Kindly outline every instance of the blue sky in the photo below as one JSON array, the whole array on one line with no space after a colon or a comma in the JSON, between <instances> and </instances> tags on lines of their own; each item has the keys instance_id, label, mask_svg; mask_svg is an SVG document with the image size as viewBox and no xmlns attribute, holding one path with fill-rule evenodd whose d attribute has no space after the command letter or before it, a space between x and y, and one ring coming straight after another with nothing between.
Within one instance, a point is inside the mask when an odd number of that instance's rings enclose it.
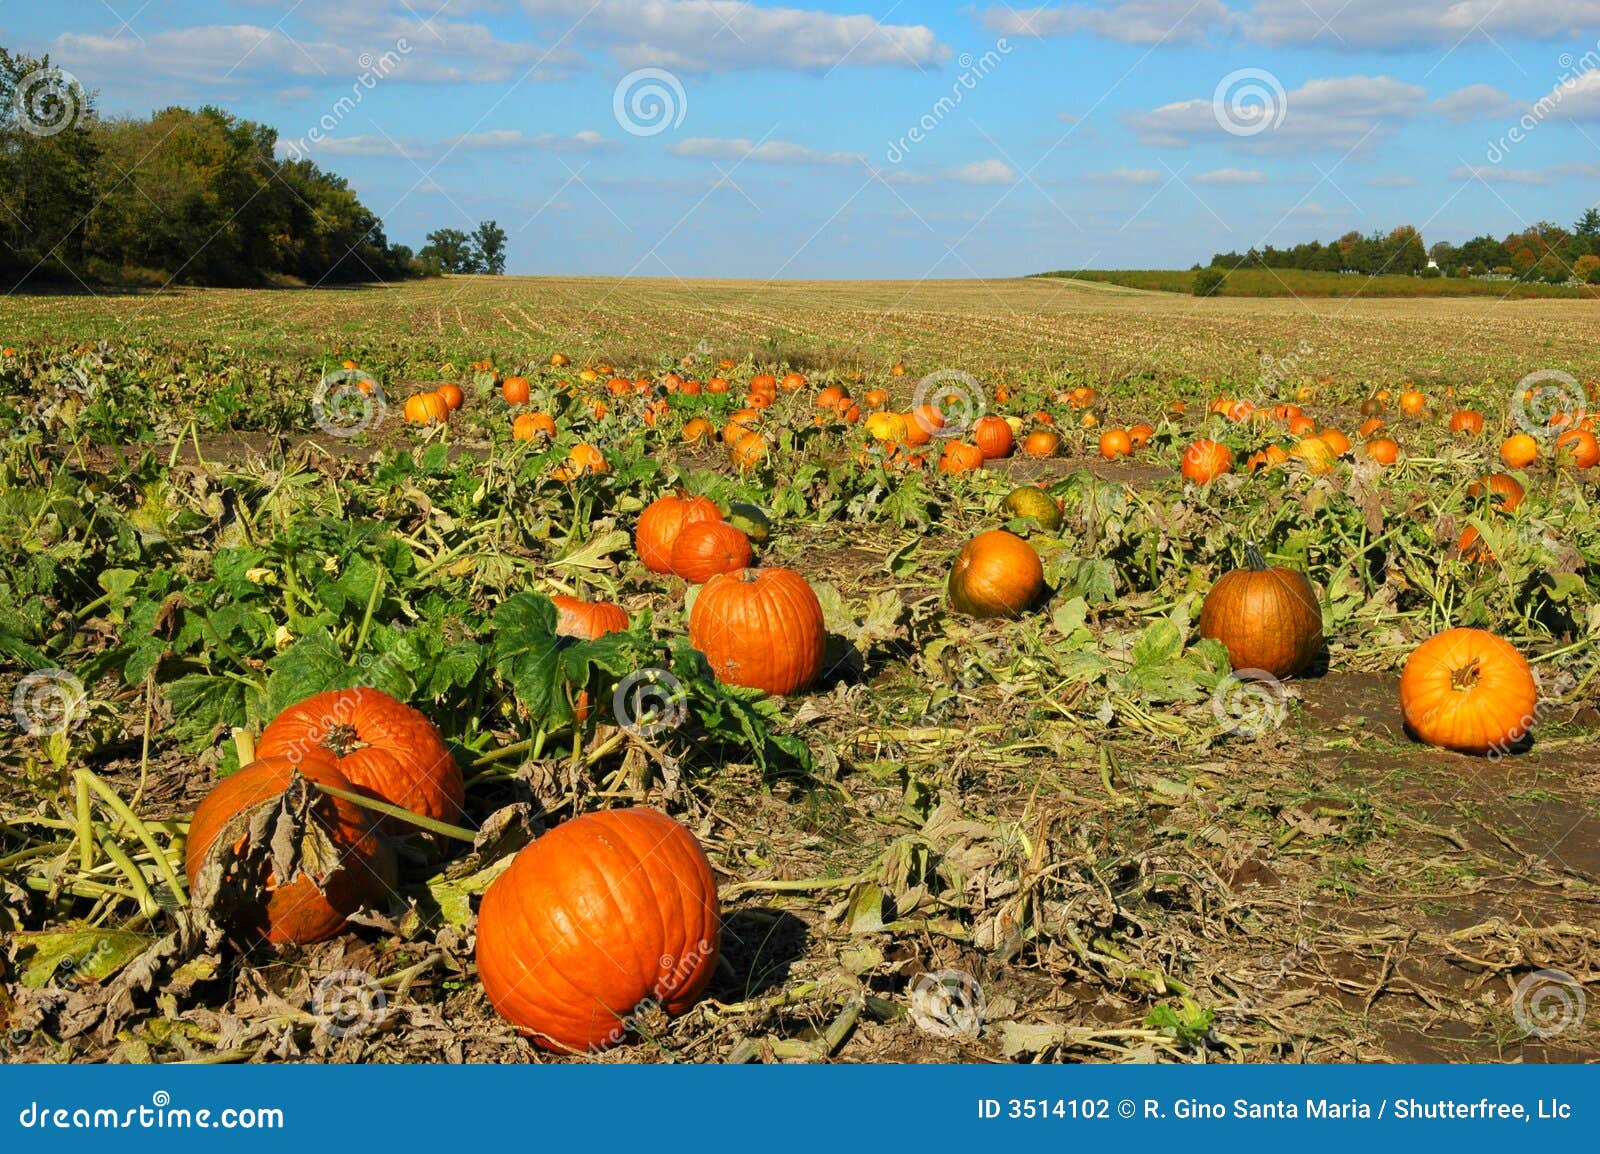
<instances>
[{"instance_id":1,"label":"blue sky","mask_svg":"<svg viewBox=\"0 0 1600 1154\"><path fill-rule=\"evenodd\" d=\"M214 103L264 123L352 182L395 239L417 247L430 228L496 218L509 233L511 273L799 278L1004 276L1061 267L1185 267L1215 252L1415 224L1428 242L1511 232L1544 217L1566 225L1600 198L1600 0L1137 0L1024 7L848 1L789 7L738 0L243 0L92 0L22 5L0 7L0 43L50 56L99 94L102 112L143 114L160 105Z\"/></svg>"}]
</instances>

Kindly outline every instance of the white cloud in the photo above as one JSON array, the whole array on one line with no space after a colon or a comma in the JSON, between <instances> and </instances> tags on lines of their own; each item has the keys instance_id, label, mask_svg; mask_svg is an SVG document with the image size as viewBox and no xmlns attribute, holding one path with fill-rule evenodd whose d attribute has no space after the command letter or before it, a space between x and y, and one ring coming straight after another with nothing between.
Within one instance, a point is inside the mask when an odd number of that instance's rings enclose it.
<instances>
[{"instance_id":1,"label":"white cloud","mask_svg":"<svg viewBox=\"0 0 1600 1154\"><path fill-rule=\"evenodd\" d=\"M692 72L778 68L821 71L840 66L918 67L942 63L952 53L926 25L888 24L871 15L834 13L794 8L766 8L738 0L520 0L523 11L580 41L600 40L608 44L615 59L626 67L656 67Z\"/></svg>"},{"instance_id":2,"label":"white cloud","mask_svg":"<svg viewBox=\"0 0 1600 1154\"><path fill-rule=\"evenodd\" d=\"M1600 21L1600 0L1393 0L1350 0L1341 8L1333 3L1308 4L1303 0L1258 0L1240 20L1247 38L1271 45L1316 45L1327 50L1400 50L1428 46L1451 47L1462 42L1489 43L1489 38L1555 40L1579 35L1587 29L1586 42Z\"/></svg>"},{"instance_id":3,"label":"white cloud","mask_svg":"<svg viewBox=\"0 0 1600 1154\"><path fill-rule=\"evenodd\" d=\"M1018 175L1011 166L997 159L980 160L946 170L944 174L947 178L962 183L982 185L1008 185L1016 182Z\"/></svg>"},{"instance_id":4,"label":"white cloud","mask_svg":"<svg viewBox=\"0 0 1600 1154\"><path fill-rule=\"evenodd\" d=\"M1004 5L983 10L982 21L987 28L1003 35L1048 37L1085 33L1130 44L1189 43L1204 40L1210 31L1230 28L1237 18L1221 0L1115 0L1099 4L1065 4L1048 7L1015 8Z\"/></svg>"},{"instance_id":5,"label":"white cloud","mask_svg":"<svg viewBox=\"0 0 1600 1154\"><path fill-rule=\"evenodd\" d=\"M1283 96L1281 124L1250 136L1230 135L1223 127L1211 98L1198 98L1168 104L1149 111L1126 114L1123 118L1146 144L1178 148L1201 138L1260 152L1302 153L1308 150L1348 150L1388 132L1394 125L1413 116L1427 95L1425 89L1387 77L1350 76L1314 79Z\"/></svg>"},{"instance_id":6,"label":"white cloud","mask_svg":"<svg viewBox=\"0 0 1600 1154\"><path fill-rule=\"evenodd\" d=\"M531 135L518 130L492 130L434 140L409 137L394 138L379 134L360 134L327 137L321 140L302 144L307 152L321 156L407 158L417 161L433 160L449 153L480 151L547 151L552 152L595 151L607 148L613 143L595 131L587 129L567 136L550 133ZM280 153L288 147L280 143Z\"/></svg>"},{"instance_id":7,"label":"white cloud","mask_svg":"<svg viewBox=\"0 0 1600 1154\"><path fill-rule=\"evenodd\" d=\"M1162 183L1164 178L1159 170L1147 168L1120 168L1108 171L1088 174L1087 179L1095 183L1129 185L1153 185Z\"/></svg>"},{"instance_id":8,"label":"white cloud","mask_svg":"<svg viewBox=\"0 0 1600 1154\"><path fill-rule=\"evenodd\" d=\"M1486 83L1475 83L1447 94L1431 103L1430 109L1457 123L1493 118L1501 118L1517 114L1520 110L1519 104L1501 91Z\"/></svg>"},{"instance_id":9,"label":"white cloud","mask_svg":"<svg viewBox=\"0 0 1600 1154\"><path fill-rule=\"evenodd\" d=\"M1412 175L1399 174L1375 176L1366 182L1369 186L1379 188L1406 188L1416 186L1419 182L1418 178Z\"/></svg>"},{"instance_id":10,"label":"white cloud","mask_svg":"<svg viewBox=\"0 0 1600 1154\"><path fill-rule=\"evenodd\" d=\"M1504 168L1496 166L1460 166L1450 171L1449 175L1455 179L1478 180L1489 183L1529 185L1542 185L1550 182L1547 174L1537 170Z\"/></svg>"},{"instance_id":11,"label":"white cloud","mask_svg":"<svg viewBox=\"0 0 1600 1154\"><path fill-rule=\"evenodd\" d=\"M1266 175L1262 170L1227 167L1200 173L1193 178L1193 183L1212 185L1237 185L1266 183Z\"/></svg>"},{"instance_id":12,"label":"white cloud","mask_svg":"<svg viewBox=\"0 0 1600 1154\"><path fill-rule=\"evenodd\" d=\"M1555 86L1528 110L1535 116L1587 121L1600 119L1600 69L1590 69L1566 78Z\"/></svg>"},{"instance_id":13,"label":"white cloud","mask_svg":"<svg viewBox=\"0 0 1600 1154\"><path fill-rule=\"evenodd\" d=\"M702 137L691 137L669 145L668 151L678 156L781 164L840 165L864 163L866 158L860 153L817 151L793 142L768 139L758 144L748 139L733 139Z\"/></svg>"}]
</instances>

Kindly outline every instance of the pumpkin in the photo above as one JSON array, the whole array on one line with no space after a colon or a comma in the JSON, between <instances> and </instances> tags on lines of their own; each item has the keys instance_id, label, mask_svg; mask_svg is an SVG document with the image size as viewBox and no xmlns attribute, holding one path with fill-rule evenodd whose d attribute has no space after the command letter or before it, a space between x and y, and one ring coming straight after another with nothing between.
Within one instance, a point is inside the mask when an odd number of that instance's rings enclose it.
<instances>
[{"instance_id":1,"label":"pumpkin","mask_svg":"<svg viewBox=\"0 0 1600 1154\"><path fill-rule=\"evenodd\" d=\"M721 512L710 499L699 496L690 496L681 492L660 497L650 504L640 516L635 533L635 549L645 568L658 573L672 573L672 548L684 528L693 523L721 519Z\"/></svg>"},{"instance_id":2,"label":"pumpkin","mask_svg":"<svg viewBox=\"0 0 1600 1154\"><path fill-rule=\"evenodd\" d=\"M1386 408L1384 400L1377 396L1371 396L1363 400L1359 408L1361 415L1369 417L1375 416L1384 412Z\"/></svg>"},{"instance_id":3,"label":"pumpkin","mask_svg":"<svg viewBox=\"0 0 1600 1154\"><path fill-rule=\"evenodd\" d=\"M815 400L816 408L832 411L836 411L841 402L847 398L843 389L836 385L826 387L819 392Z\"/></svg>"},{"instance_id":4,"label":"pumpkin","mask_svg":"<svg viewBox=\"0 0 1600 1154\"><path fill-rule=\"evenodd\" d=\"M1144 446L1155 431L1153 427L1147 424L1141 423L1130 427L1127 431L1131 446L1136 449Z\"/></svg>"},{"instance_id":5,"label":"pumpkin","mask_svg":"<svg viewBox=\"0 0 1600 1154\"><path fill-rule=\"evenodd\" d=\"M1449 429L1453 432L1474 435L1480 434L1484 428L1484 419L1481 413L1474 410L1458 410L1451 415L1449 422Z\"/></svg>"},{"instance_id":6,"label":"pumpkin","mask_svg":"<svg viewBox=\"0 0 1600 1154\"><path fill-rule=\"evenodd\" d=\"M1336 457L1350 452L1352 445L1350 438L1341 431L1333 428L1329 428L1321 431L1316 435L1330 447Z\"/></svg>"},{"instance_id":7,"label":"pumpkin","mask_svg":"<svg viewBox=\"0 0 1600 1154\"><path fill-rule=\"evenodd\" d=\"M782 391L789 392L798 391L806 385L806 377L798 372L790 371L777 383Z\"/></svg>"},{"instance_id":8,"label":"pumpkin","mask_svg":"<svg viewBox=\"0 0 1600 1154\"><path fill-rule=\"evenodd\" d=\"M1004 500L1001 507L1010 518L1033 520L1043 529L1049 532L1057 531L1062 523L1062 511L1056 501L1042 489L1033 485L1025 485L1015 488Z\"/></svg>"},{"instance_id":9,"label":"pumpkin","mask_svg":"<svg viewBox=\"0 0 1600 1154\"><path fill-rule=\"evenodd\" d=\"M439 386L434 392L443 400L447 408L452 412L460 409L464 403L464 393L457 384L447 382Z\"/></svg>"},{"instance_id":10,"label":"pumpkin","mask_svg":"<svg viewBox=\"0 0 1600 1154\"><path fill-rule=\"evenodd\" d=\"M1108 429L1101 434L1098 444L1100 455L1107 460L1114 460L1127 455L1132 451L1132 442L1127 432L1121 429Z\"/></svg>"},{"instance_id":11,"label":"pumpkin","mask_svg":"<svg viewBox=\"0 0 1600 1154\"><path fill-rule=\"evenodd\" d=\"M1369 458L1383 465L1392 465L1398 460L1400 448L1397 442L1388 438L1373 438L1365 443L1365 452Z\"/></svg>"},{"instance_id":12,"label":"pumpkin","mask_svg":"<svg viewBox=\"0 0 1600 1154\"><path fill-rule=\"evenodd\" d=\"M510 376L503 381L501 388L503 398L508 404L516 405L528 403L531 396L531 387L527 379L521 376Z\"/></svg>"},{"instance_id":13,"label":"pumpkin","mask_svg":"<svg viewBox=\"0 0 1600 1154\"><path fill-rule=\"evenodd\" d=\"M1401 393L1399 400L1399 404L1403 413L1413 416L1421 415L1426 406L1426 398L1420 391L1408 390Z\"/></svg>"},{"instance_id":14,"label":"pumpkin","mask_svg":"<svg viewBox=\"0 0 1600 1154\"><path fill-rule=\"evenodd\" d=\"M1316 422L1309 417L1301 415L1290 419L1287 428L1290 435L1297 437L1302 437L1314 434L1316 430Z\"/></svg>"},{"instance_id":15,"label":"pumpkin","mask_svg":"<svg viewBox=\"0 0 1600 1154\"><path fill-rule=\"evenodd\" d=\"M880 443L897 444L906 441L908 431L906 418L901 414L883 411L878 411L869 416L866 422L866 430L869 436Z\"/></svg>"},{"instance_id":16,"label":"pumpkin","mask_svg":"<svg viewBox=\"0 0 1600 1154\"><path fill-rule=\"evenodd\" d=\"M972 439L983 455L984 460L1003 459L1010 456L1014 447L1014 435L1008 423L1001 416L987 415L978 419L974 424L972 430Z\"/></svg>"},{"instance_id":17,"label":"pumpkin","mask_svg":"<svg viewBox=\"0 0 1600 1154\"><path fill-rule=\"evenodd\" d=\"M988 530L973 538L962 548L950 572L947 590L952 605L957 611L976 617L1012 617L1024 612L1038 600L1044 588L1044 576L1041 562L1033 547L1021 537L1004 530Z\"/></svg>"},{"instance_id":18,"label":"pumpkin","mask_svg":"<svg viewBox=\"0 0 1600 1154\"><path fill-rule=\"evenodd\" d=\"M344 929L349 915L361 907L380 903L396 884L396 864L391 848L376 831L372 812L314 789L318 783L353 792L358 788L329 762L312 759L297 763L285 757L263 757L221 780L201 801L190 822L185 854L185 869L192 892L208 860L219 864L225 883L260 885L267 893L262 903L220 903L234 931L261 935L274 944L305 944L327 939ZM263 837L275 843L292 815L298 815L296 849L322 850L298 855L294 876L284 879L272 873L277 844L250 846L249 825L267 806L279 809Z\"/></svg>"},{"instance_id":19,"label":"pumpkin","mask_svg":"<svg viewBox=\"0 0 1600 1154\"><path fill-rule=\"evenodd\" d=\"M705 391L710 394L722 394L727 393L730 387L730 382L724 378L719 376L715 376L708 379L705 386Z\"/></svg>"},{"instance_id":20,"label":"pumpkin","mask_svg":"<svg viewBox=\"0 0 1600 1154\"><path fill-rule=\"evenodd\" d=\"M465 792L460 770L436 727L422 713L377 689L365 686L319 693L287 708L265 727L255 746L258 758L284 757L296 765L314 761L330 764L355 785L388 802L424 816L448 822L459 821Z\"/></svg>"},{"instance_id":21,"label":"pumpkin","mask_svg":"<svg viewBox=\"0 0 1600 1154\"><path fill-rule=\"evenodd\" d=\"M570 358L567 354L560 352L555 352L550 355L549 364L553 367L564 367L570 365Z\"/></svg>"},{"instance_id":22,"label":"pumpkin","mask_svg":"<svg viewBox=\"0 0 1600 1154\"><path fill-rule=\"evenodd\" d=\"M1560 434L1556 441L1556 450L1558 461L1579 468L1591 468L1600 462L1600 444L1592 432L1582 429L1572 429Z\"/></svg>"},{"instance_id":23,"label":"pumpkin","mask_svg":"<svg viewBox=\"0 0 1600 1154\"><path fill-rule=\"evenodd\" d=\"M603 452L593 445L586 443L578 443L569 450L567 466L572 475L597 474L607 472L609 467Z\"/></svg>"},{"instance_id":24,"label":"pumpkin","mask_svg":"<svg viewBox=\"0 0 1600 1154\"><path fill-rule=\"evenodd\" d=\"M1233 454L1227 446L1213 440L1201 438L1189 445L1184 452L1181 464L1182 475L1197 484L1207 484L1215 478L1231 471L1233 463Z\"/></svg>"},{"instance_id":25,"label":"pumpkin","mask_svg":"<svg viewBox=\"0 0 1600 1154\"><path fill-rule=\"evenodd\" d=\"M1521 468L1531 464L1539 457L1538 444L1534 437L1526 433L1521 433L1505 439L1500 447L1500 457L1509 468Z\"/></svg>"},{"instance_id":26,"label":"pumpkin","mask_svg":"<svg viewBox=\"0 0 1600 1154\"><path fill-rule=\"evenodd\" d=\"M567 595L555 594L549 597L557 612L556 634L560 636L593 640L612 632L624 632L630 627L627 612L614 603L601 601L591 602Z\"/></svg>"},{"instance_id":27,"label":"pumpkin","mask_svg":"<svg viewBox=\"0 0 1600 1154\"><path fill-rule=\"evenodd\" d=\"M443 399L435 393L419 393L407 398L404 407L404 418L407 422L428 425L443 423L448 420L450 410Z\"/></svg>"},{"instance_id":28,"label":"pumpkin","mask_svg":"<svg viewBox=\"0 0 1600 1154\"><path fill-rule=\"evenodd\" d=\"M767 456L769 445L767 439L757 432L744 432L730 444L730 458L735 466L742 471L747 471L759 465Z\"/></svg>"},{"instance_id":29,"label":"pumpkin","mask_svg":"<svg viewBox=\"0 0 1600 1154\"><path fill-rule=\"evenodd\" d=\"M484 990L497 1011L548 1050L594 1051L631 1039L630 1017L643 1006L658 1006L672 1017L686 1012L699 998L715 973L720 943L720 918L715 877L699 843L684 826L653 809L635 808L587 814L562 823L523 849L483 895L477 928L476 962Z\"/></svg>"},{"instance_id":30,"label":"pumpkin","mask_svg":"<svg viewBox=\"0 0 1600 1154\"><path fill-rule=\"evenodd\" d=\"M1487 497L1491 505L1498 510L1510 513L1521 504L1525 496L1525 491L1521 483L1509 475L1496 473L1483 475L1467 486L1467 495L1474 498Z\"/></svg>"},{"instance_id":31,"label":"pumpkin","mask_svg":"<svg viewBox=\"0 0 1600 1154\"><path fill-rule=\"evenodd\" d=\"M1508 750L1526 738L1535 719L1538 694L1528 663L1512 645L1491 633L1479 629L1455 628L1439 633L1422 644L1408 658L1400 678L1400 702L1406 725L1419 740L1440 747L1476 755Z\"/></svg>"},{"instance_id":32,"label":"pumpkin","mask_svg":"<svg viewBox=\"0 0 1600 1154\"><path fill-rule=\"evenodd\" d=\"M763 373L752 376L749 385L750 391L776 393L778 382L776 378L770 374Z\"/></svg>"},{"instance_id":33,"label":"pumpkin","mask_svg":"<svg viewBox=\"0 0 1600 1154\"><path fill-rule=\"evenodd\" d=\"M1025 438L1022 445L1022 451L1027 456L1044 459L1056 456L1060 449L1061 443L1060 435L1053 430L1041 428L1031 431Z\"/></svg>"},{"instance_id":34,"label":"pumpkin","mask_svg":"<svg viewBox=\"0 0 1600 1154\"><path fill-rule=\"evenodd\" d=\"M685 526L676 539L671 556L672 571L692 584L702 584L715 575L749 567L754 560L749 538L740 530L722 519L699 521Z\"/></svg>"},{"instance_id":35,"label":"pumpkin","mask_svg":"<svg viewBox=\"0 0 1600 1154\"><path fill-rule=\"evenodd\" d=\"M512 422L512 436L517 441L533 441L539 436L552 437L555 432L554 420L546 413L521 413Z\"/></svg>"},{"instance_id":36,"label":"pumpkin","mask_svg":"<svg viewBox=\"0 0 1600 1154\"><path fill-rule=\"evenodd\" d=\"M929 443L935 433L939 433L943 428L945 423L943 415L935 405L925 404L901 415L907 427L903 442L910 447L920 447Z\"/></svg>"},{"instance_id":37,"label":"pumpkin","mask_svg":"<svg viewBox=\"0 0 1600 1154\"><path fill-rule=\"evenodd\" d=\"M1259 549L1253 543L1246 547L1246 567L1229 572L1215 583L1202 604L1199 626L1200 636L1220 641L1227 649L1234 670L1258 669L1281 679L1301 672L1311 664L1323 645L1322 613L1313 588L1303 574L1285 567L1268 567Z\"/></svg>"},{"instance_id":38,"label":"pumpkin","mask_svg":"<svg viewBox=\"0 0 1600 1154\"><path fill-rule=\"evenodd\" d=\"M947 474L956 474L981 469L984 463L983 450L976 445L955 441L946 441L943 447L939 463L939 472Z\"/></svg>"},{"instance_id":39,"label":"pumpkin","mask_svg":"<svg viewBox=\"0 0 1600 1154\"><path fill-rule=\"evenodd\" d=\"M870 412L882 409L888 404L889 396L886 390L880 388L870 390L862 397L862 403Z\"/></svg>"},{"instance_id":40,"label":"pumpkin","mask_svg":"<svg viewBox=\"0 0 1600 1154\"><path fill-rule=\"evenodd\" d=\"M1357 434L1363 438L1370 438L1377 432L1387 426L1385 421L1377 417L1371 417L1358 427Z\"/></svg>"},{"instance_id":41,"label":"pumpkin","mask_svg":"<svg viewBox=\"0 0 1600 1154\"><path fill-rule=\"evenodd\" d=\"M897 362L889 368L891 376L900 377L906 375L907 370L905 365L901 362Z\"/></svg>"},{"instance_id":42,"label":"pumpkin","mask_svg":"<svg viewBox=\"0 0 1600 1154\"><path fill-rule=\"evenodd\" d=\"M1315 475L1325 475L1332 471L1336 457L1333 446L1321 436L1309 436L1301 439L1289 450L1289 454L1302 462L1307 471Z\"/></svg>"},{"instance_id":43,"label":"pumpkin","mask_svg":"<svg viewBox=\"0 0 1600 1154\"><path fill-rule=\"evenodd\" d=\"M702 445L709 444L715 433L715 429L709 420L703 417L695 417L684 423L680 435L683 442L694 445Z\"/></svg>"},{"instance_id":44,"label":"pumpkin","mask_svg":"<svg viewBox=\"0 0 1600 1154\"><path fill-rule=\"evenodd\" d=\"M807 689L822 672L826 635L820 602L803 576L786 568L749 569L714 576L701 587L689 615L688 630L691 644L703 654L715 675L724 683L785 695Z\"/></svg>"},{"instance_id":45,"label":"pumpkin","mask_svg":"<svg viewBox=\"0 0 1600 1154\"><path fill-rule=\"evenodd\" d=\"M1494 553L1475 526L1469 525L1462 530L1457 539L1456 550L1463 560L1478 564L1489 564L1495 560Z\"/></svg>"},{"instance_id":46,"label":"pumpkin","mask_svg":"<svg viewBox=\"0 0 1600 1154\"><path fill-rule=\"evenodd\" d=\"M730 504L727 519L728 523L745 533L749 540L756 543L764 543L769 540L771 532L771 521L767 514L758 506L747 503L734 502Z\"/></svg>"}]
</instances>

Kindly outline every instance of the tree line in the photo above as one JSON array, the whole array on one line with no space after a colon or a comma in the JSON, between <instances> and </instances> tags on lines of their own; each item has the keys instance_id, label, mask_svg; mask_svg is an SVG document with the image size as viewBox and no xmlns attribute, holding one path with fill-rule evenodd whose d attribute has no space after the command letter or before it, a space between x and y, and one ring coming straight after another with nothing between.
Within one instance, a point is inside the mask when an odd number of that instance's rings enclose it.
<instances>
[{"instance_id":1,"label":"tree line","mask_svg":"<svg viewBox=\"0 0 1600 1154\"><path fill-rule=\"evenodd\" d=\"M346 180L309 160L278 157L276 128L239 118L217 107L160 109L147 117L102 117L95 108L95 95L48 62L0 48L0 277L8 283L43 281L157 285L173 282L220 285L385 281L450 272L504 272L506 234L491 220L464 237L468 260L435 245L436 232L421 253L387 239L380 219L364 205Z\"/></svg>"},{"instance_id":2,"label":"tree line","mask_svg":"<svg viewBox=\"0 0 1600 1154\"><path fill-rule=\"evenodd\" d=\"M1485 233L1458 246L1443 240L1426 249L1420 233L1410 225L1365 236L1354 230L1327 244L1316 241L1281 249L1270 246L1241 253L1216 253L1209 268L1229 270L1246 266L1350 273L1503 278L1554 284L1579 283L1600 284L1600 208L1587 209L1569 230L1545 220L1502 238Z\"/></svg>"}]
</instances>

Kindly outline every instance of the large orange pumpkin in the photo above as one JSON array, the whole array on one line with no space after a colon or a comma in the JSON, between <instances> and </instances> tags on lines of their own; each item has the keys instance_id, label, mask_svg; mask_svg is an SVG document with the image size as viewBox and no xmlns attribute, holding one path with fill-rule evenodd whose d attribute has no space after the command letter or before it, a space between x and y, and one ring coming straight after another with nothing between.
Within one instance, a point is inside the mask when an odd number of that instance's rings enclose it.
<instances>
[{"instance_id":1,"label":"large orange pumpkin","mask_svg":"<svg viewBox=\"0 0 1600 1154\"><path fill-rule=\"evenodd\" d=\"M531 389L529 381L524 377L515 375L506 378L502 383L502 396L509 404L516 405L528 403L531 395Z\"/></svg>"},{"instance_id":2,"label":"large orange pumpkin","mask_svg":"<svg viewBox=\"0 0 1600 1154\"><path fill-rule=\"evenodd\" d=\"M1216 639L1226 647L1234 670L1259 669L1279 678L1301 673L1315 658L1323 643L1322 613L1313 588L1303 574L1286 567L1268 567L1258 548L1251 543L1246 549L1247 567L1226 574L1214 584L1203 602L1199 625L1202 637Z\"/></svg>"},{"instance_id":3,"label":"large orange pumpkin","mask_svg":"<svg viewBox=\"0 0 1600 1154\"><path fill-rule=\"evenodd\" d=\"M1035 429L1028 434L1023 441L1022 450L1028 456L1038 458L1052 458L1059 452L1061 441L1060 435L1051 429Z\"/></svg>"},{"instance_id":4,"label":"large orange pumpkin","mask_svg":"<svg viewBox=\"0 0 1600 1154\"><path fill-rule=\"evenodd\" d=\"M1233 463L1233 454L1227 446L1213 440L1201 438L1189 445L1183 454L1181 468L1183 476L1198 484L1206 484L1218 477L1231 471Z\"/></svg>"},{"instance_id":5,"label":"large orange pumpkin","mask_svg":"<svg viewBox=\"0 0 1600 1154\"><path fill-rule=\"evenodd\" d=\"M704 655L716 676L726 683L782 695L798 692L810 686L822 672L826 638L822 610L814 591L800 574L785 568L762 568L715 575L702 586L690 613L688 627L690 642Z\"/></svg>"},{"instance_id":6,"label":"large orange pumpkin","mask_svg":"<svg viewBox=\"0 0 1600 1154\"><path fill-rule=\"evenodd\" d=\"M649 505L640 516L635 532L635 545L639 558L650 571L661 573L672 573L672 551L678 537L685 527L693 523L721 519L719 508L708 498L678 493L660 497Z\"/></svg>"},{"instance_id":7,"label":"large orange pumpkin","mask_svg":"<svg viewBox=\"0 0 1600 1154\"><path fill-rule=\"evenodd\" d=\"M444 399L434 392L415 394L407 398L404 407L404 418L407 422L432 425L447 422L450 410Z\"/></svg>"},{"instance_id":8,"label":"large orange pumpkin","mask_svg":"<svg viewBox=\"0 0 1600 1154\"><path fill-rule=\"evenodd\" d=\"M956 474L982 469L984 462L984 454L979 446L952 440L944 442L938 467L941 473Z\"/></svg>"},{"instance_id":9,"label":"large orange pumpkin","mask_svg":"<svg viewBox=\"0 0 1600 1154\"><path fill-rule=\"evenodd\" d=\"M185 868L191 891L208 859L218 859L227 886L262 886L267 896L262 903L223 903L218 909L235 932L259 934L276 944L304 944L323 940L343 930L349 915L363 906L380 903L396 884L396 864L391 848L375 830L372 812L314 789L314 782L352 791L358 787L327 762L311 759L298 764L284 757L267 757L256 761L218 782L200 803L191 819L186 846ZM272 844L250 845L249 822L265 806L307 816L298 833L302 843L292 849L312 850L320 842L322 853L299 853L293 877L281 878L274 873L273 859L282 848L276 843L285 819L275 819L268 837ZM305 792L296 797L290 787Z\"/></svg>"},{"instance_id":10,"label":"large orange pumpkin","mask_svg":"<svg viewBox=\"0 0 1600 1154\"><path fill-rule=\"evenodd\" d=\"M1538 441L1528 433L1520 433L1503 440L1500 449L1500 456L1507 466L1513 468L1523 468L1533 463L1539 456Z\"/></svg>"},{"instance_id":11,"label":"large orange pumpkin","mask_svg":"<svg viewBox=\"0 0 1600 1154\"><path fill-rule=\"evenodd\" d=\"M976 536L963 547L953 566L948 580L947 589L953 607L960 612L979 617L1016 616L1031 607L1038 599L1044 588L1043 568L1037 553L1027 541L1005 530L989 530Z\"/></svg>"},{"instance_id":12,"label":"large orange pumpkin","mask_svg":"<svg viewBox=\"0 0 1600 1154\"><path fill-rule=\"evenodd\" d=\"M1003 459L1011 455L1014 445L1014 435L1009 425L1004 418L994 415L986 415L975 422L972 431L973 441L982 452L984 460Z\"/></svg>"},{"instance_id":13,"label":"large orange pumpkin","mask_svg":"<svg viewBox=\"0 0 1600 1154\"><path fill-rule=\"evenodd\" d=\"M1400 701L1406 724L1416 737L1431 745L1473 754L1510 751L1528 735L1535 720L1538 692L1527 662L1512 645L1491 633L1479 629L1455 628L1439 633L1418 647L1407 661L1400 678Z\"/></svg>"},{"instance_id":14,"label":"large orange pumpkin","mask_svg":"<svg viewBox=\"0 0 1600 1154\"><path fill-rule=\"evenodd\" d=\"M614 603L601 601L586 601L568 595L554 594L550 598L558 613L556 635L591 640L596 639L608 633L625 631L630 627L627 612Z\"/></svg>"},{"instance_id":15,"label":"large orange pumpkin","mask_svg":"<svg viewBox=\"0 0 1600 1154\"><path fill-rule=\"evenodd\" d=\"M296 764L318 761L335 767L347 780L388 802L424 816L448 822L458 821L464 800L464 785L458 766L435 726L422 713L375 688L359 687L316 694L285 710L266 726L256 744L257 758L283 757Z\"/></svg>"},{"instance_id":16,"label":"large orange pumpkin","mask_svg":"<svg viewBox=\"0 0 1600 1154\"><path fill-rule=\"evenodd\" d=\"M673 573L693 584L703 584L713 576L750 567L754 559L750 541L744 532L722 519L699 521L685 526L674 544L671 559Z\"/></svg>"},{"instance_id":17,"label":"large orange pumpkin","mask_svg":"<svg viewBox=\"0 0 1600 1154\"><path fill-rule=\"evenodd\" d=\"M481 903L476 940L476 967L494 1009L548 1050L593 1051L627 1041L635 1033L633 1017L642 1008L655 1006L676 1017L696 1003L715 972L720 944L720 918L715 877L698 842L685 827L653 809L635 808L588 814L560 824L519 852L507 870L491 884Z\"/></svg>"}]
</instances>

